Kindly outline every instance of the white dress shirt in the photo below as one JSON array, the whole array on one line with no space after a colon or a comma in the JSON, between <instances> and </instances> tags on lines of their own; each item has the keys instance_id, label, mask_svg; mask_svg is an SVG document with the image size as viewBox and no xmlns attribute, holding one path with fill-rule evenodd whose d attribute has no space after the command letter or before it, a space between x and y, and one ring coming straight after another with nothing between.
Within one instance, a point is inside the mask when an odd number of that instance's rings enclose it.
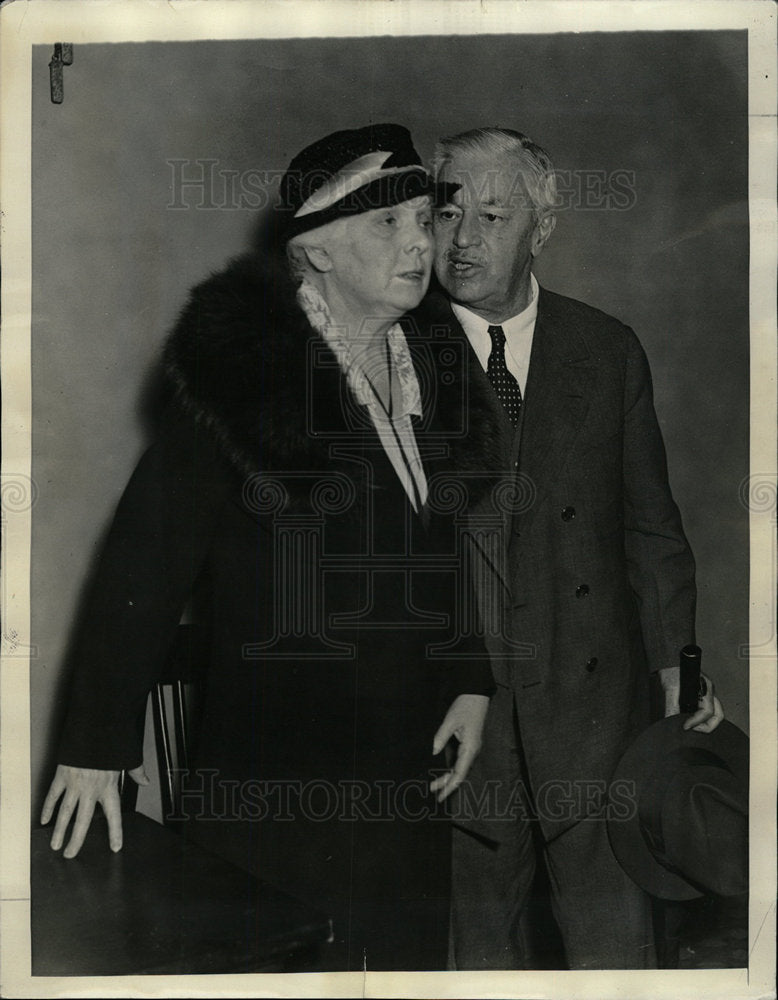
<instances>
[{"instance_id":1,"label":"white dress shirt","mask_svg":"<svg viewBox=\"0 0 778 1000\"><path fill-rule=\"evenodd\" d=\"M464 306L451 302L452 309L468 338L485 372L492 347L492 341L488 331L488 326L501 325L506 338L505 351L506 366L518 381L522 394L525 393L533 337L537 317L539 286L533 274L530 274L530 302L522 312L499 324L493 324L474 313Z\"/></svg>"},{"instance_id":2,"label":"white dress shirt","mask_svg":"<svg viewBox=\"0 0 778 1000\"><path fill-rule=\"evenodd\" d=\"M391 370L392 382L400 388L399 398L392 391L393 403L391 420L379 402L365 373L352 357L351 346L342 326L335 325L326 301L312 285L304 281L297 292L298 301L312 326L323 338L335 355L339 365L357 402L366 407L384 450L414 508L418 514L417 493L423 506L428 497L428 487L411 420L411 415L422 417L420 389L405 336L399 323L393 325L387 333Z\"/></svg>"}]
</instances>

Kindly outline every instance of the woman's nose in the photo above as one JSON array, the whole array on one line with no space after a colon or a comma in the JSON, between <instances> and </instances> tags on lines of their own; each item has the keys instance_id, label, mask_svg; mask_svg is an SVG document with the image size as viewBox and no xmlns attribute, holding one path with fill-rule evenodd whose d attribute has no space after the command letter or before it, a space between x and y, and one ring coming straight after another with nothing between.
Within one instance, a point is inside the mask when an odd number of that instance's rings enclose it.
<instances>
[{"instance_id":1,"label":"woman's nose","mask_svg":"<svg viewBox=\"0 0 778 1000\"><path fill-rule=\"evenodd\" d=\"M406 249L410 252L419 252L423 253L431 249L432 245L432 235L428 226L418 223L411 224L406 244Z\"/></svg>"}]
</instances>

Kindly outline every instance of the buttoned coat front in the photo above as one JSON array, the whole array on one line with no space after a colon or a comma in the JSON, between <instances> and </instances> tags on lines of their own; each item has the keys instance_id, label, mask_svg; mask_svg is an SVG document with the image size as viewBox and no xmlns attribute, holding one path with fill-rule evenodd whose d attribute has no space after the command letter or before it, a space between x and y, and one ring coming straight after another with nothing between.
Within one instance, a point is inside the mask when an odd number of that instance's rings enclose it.
<instances>
[{"instance_id":1,"label":"buttoned coat front","mask_svg":"<svg viewBox=\"0 0 778 1000\"><path fill-rule=\"evenodd\" d=\"M495 472L492 490L474 506L469 518L478 606L497 686L512 692L512 699L495 698L483 748L457 805L461 824L495 841L503 840L527 802L516 797L514 724L517 720L531 809L547 841L603 807L615 763L648 720L648 675L653 671L677 664L680 647L694 640L694 562L669 485L664 445L654 408L651 378L646 356L631 328L583 303L541 289L522 417L515 431L492 392L492 416L500 431L501 468ZM467 339L444 296L432 292L416 314L417 323L441 331L460 344ZM465 379L480 396L489 382L468 344Z\"/></svg>"}]
</instances>

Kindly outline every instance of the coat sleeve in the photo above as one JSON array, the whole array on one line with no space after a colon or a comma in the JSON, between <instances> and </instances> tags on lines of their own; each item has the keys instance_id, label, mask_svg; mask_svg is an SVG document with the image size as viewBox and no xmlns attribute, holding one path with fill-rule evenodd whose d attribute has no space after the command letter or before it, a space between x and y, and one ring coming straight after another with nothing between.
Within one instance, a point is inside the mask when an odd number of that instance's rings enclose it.
<instances>
[{"instance_id":1,"label":"coat sleeve","mask_svg":"<svg viewBox=\"0 0 778 1000\"><path fill-rule=\"evenodd\" d=\"M475 669L468 669L458 666L452 670L448 692L448 700L452 701L461 694L474 694L492 697L496 689L489 661L484 661Z\"/></svg>"},{"instance_id":2,"label":"coat sleeve","mask_svg":"<svg viewBox=\"0 0 778 1000\"><path fill-rule=\"evenodd\" d=\"M654 408L652 382L647 358L634 333L628 330L625 390L623 470L624 486L625 547L630 584L637 601L644 644L650 671L678 665L678 653L685 644L693 643L696 597L694 558L683 530L680 513L670 491L664 444Z\"/></svg>"},{"instance_id":3,"label":"coat sleeve","mask_svg":"<svg viewBox=\"0 0 778 1000\"><path fill-rule=\"evenodd\" d=\"M441 687L441 696L448 704L461 694L477 694L491 697L496 689L489 655L481 632L473 628L474 622L468 620L467 607L458 606L459 601L469 604L472 599L465 597L463 591L471 586L471 574L463 537L453 518L442 517L438 521L438 532L436 540L441 552L455 555L457 570L453 575L445 574L434 587L445 595L445 613L452 627L449 639L454 645L457 654L443 661Z\"/></svg>"},{"instance_id":4,"label":"coat sleeve","mask_svg":"<svg viewBox=\"0 0 778 1000\"><path fill-rule=\"evenodd\" d=\"M131 769L141 764L146 697L162 671L179 622L211 540L228 480L208 441L185 420L168 420L162 434L142 457L123 494L99 556L69 651L67 666L71 677L69 704L58 752L59 764L106 769Z\"/></svg>"},{"instance_id":5,"label":"coat sleeve","mask_svg":"<svg viewBox=\"0 0 778 1000\"><path fill-rule=\"evenodd\" d=\"M444 683L444 697L449 702L453 701L456 697L462 694L477 694L491 697L496 689L488 655L482 641L474 639L471 645L467 658L450 662L446 672L446 677ZM463 647L462 653L467 653Z\"/></svg>"}]
</instances>

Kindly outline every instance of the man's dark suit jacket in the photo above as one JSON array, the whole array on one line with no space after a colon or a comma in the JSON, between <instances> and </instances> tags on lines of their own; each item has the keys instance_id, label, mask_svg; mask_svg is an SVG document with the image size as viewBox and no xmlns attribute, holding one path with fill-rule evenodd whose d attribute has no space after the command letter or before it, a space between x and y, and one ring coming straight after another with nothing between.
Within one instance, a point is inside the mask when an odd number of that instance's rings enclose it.
<instances>
[{"instance_id":1,"label":"man's dark suit jacket","mask_svg":"<svg viewBox=\"0 0 778 1000\"><path fill-rule=\"evenodd\" d=\"M522 418L514 432L493 392L495 419L501 422L502 482L470 514L478 602L497 685L512 689L526 771L542 833L548 840L602 808L615 763L648 721L648 674L677 664L680 647L694 641L695 565L669 485L664 447L654 408L648 359L632 330L613 318L582 303L541 289ZM516 804L507 776L515 773L508 756L515 745L510 718L488 727L484 745L459 804L460 814L473 816L465 825L498 842L509 834ZM414 316L419 325L458 340L466 337L444 296L432 291ZM469 344L464 352L470 386L482 388L486 376ZM630 808L621 789L618 808Z\"/></svg>"}]
</instances>

